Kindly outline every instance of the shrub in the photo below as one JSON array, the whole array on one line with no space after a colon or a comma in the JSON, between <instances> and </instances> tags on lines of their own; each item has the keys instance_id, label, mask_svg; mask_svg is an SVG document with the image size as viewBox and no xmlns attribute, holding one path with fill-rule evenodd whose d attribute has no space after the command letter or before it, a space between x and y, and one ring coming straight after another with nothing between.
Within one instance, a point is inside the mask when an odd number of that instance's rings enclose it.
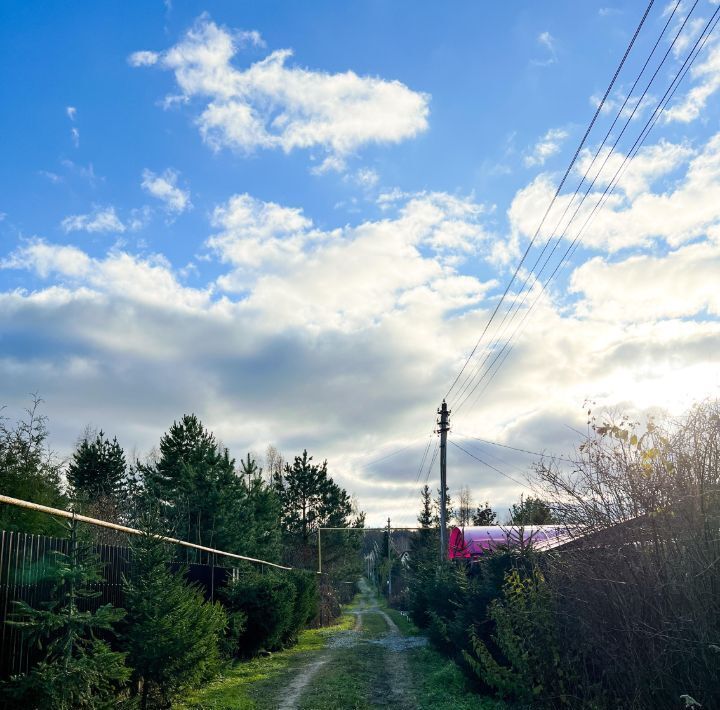
<instances>
[{"instance_id":1,"label":"shrub","mask_svg":"<svg viewBox=\"0 0 720 710\"><path fill-rule=\"evenodd\" d=\"M494 600L489 607L489 617L495 624L494 640L499 652L493 653L486 642L479 638L475 628L471 628L470 638L474 653L463 652L464 659L484 683L500 692L504 696L527 703L539 698L546 707L557 707L566 703L566 682L555 625L551 594L539 569L535 568L528 574L523 574L516 568L506 574L502 598Z\"/></svg>"},{"instance_id":2,"label":"shrub","mask_svg":"<svg viewBox=\"0 0 720 710\"><path fill-rule=\"evenodd\" d=\"M294 587L295 597L291 622L285 633L284 642L295 642L300 631L311 623L318 616L319 606L319 588L317 575L306 571L294 570L288 576Z\"/></svg>"},{"instance_id":3,"label":"shrub","mask_svg":"<svg viewBox=\"0 0 720 710\"><path fill-rule=\"evenodd\" d=\"M243 657L250 657L262 650L272 651L280 648L290 635L295 611L296 588L288 574L271 571L260 572L247 568L243 568L240 577L226 587L223 594L225 607L233 614L240 612L245 616L246 622L237 637L237 643L234 654Z\"/></svg>"}]
</instances>

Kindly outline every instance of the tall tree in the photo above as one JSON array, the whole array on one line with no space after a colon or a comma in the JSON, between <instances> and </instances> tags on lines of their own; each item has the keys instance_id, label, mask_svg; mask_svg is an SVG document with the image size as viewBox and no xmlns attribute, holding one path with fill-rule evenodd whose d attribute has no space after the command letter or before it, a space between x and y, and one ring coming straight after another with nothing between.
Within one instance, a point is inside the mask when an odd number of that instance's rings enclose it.
<instances>
[{"instance_id":1,"label":"tall tree","mask_svg":"<svg viewBox=\"0 0 720 710\"><path fill-rule=\"evenodd\" d=\"M118 443L115 437L111 442L101 430L92 441L88 436L82 440L74 453L67 471L67 479L75 495L79 500L93 501L103 498L117 499L119 493L126 475L126 462L123 450Z\"/></svg>"},{"instance_id":2,"label":"tall tree","mask_svg":"<svg viewBox=\"0 0 720 710\"><path fill-rule=\"evenodd\" d=\"M0 416L0 489L4 495L63 509L67 503L60 486L60 464L47 445L48 434L46 417L40 413L41 399L35 395L24 416L13 424L6 417ZM5 530L19 530L38 534L65 535L65 529L57 520L43 513L17 508L13 506L0 506L0 527Z\"/></svg>"},{"instance_id":3,"label":"tall tree","mask_svg":"<svg viewBox=\"0 0 720 710\"><path fill-rule=\"evenodd\" d=\"M458 524L463 528L469 525L471 521L473 504L472 501L472 496L468 486L464 486L460 488L459 497L459 504L457 518Z\"/></svg>"},{"instance_id":4,"label":"tall tree","mask_svg":"<svg viewBox=\"0 0 720 710\"><path fill-rule=\"evenodd\" d=\"M483 506L478 506L472 517L473 525L480 526L488 526L496 524L497 520L497 513L491 509L487 500Z\"/></svg>"},{"instance_id":5,"label":"tall tree","mask_svg":"<svg viewBox=\"0 0 720 710\"><path fill-rule=\"evenodd\" d=\"M245 490L235 472L234 463L227 449L220 447L213 434L206 430L198 418L192 413L174 423L168 432L161 438L159 456L154 463L137 465L143 476L146 495L150 504L158 508L168 530L176 536L199 544L237 551L242 547Z\"/></svg>"},{"instance_id":6,"label":"tall tree","mask_svg":"<svg viewBox=\"0 0 720 710\"><path fill-rule=\"evenodd\" d=\"M536 525L551 524L556 522L552 510L547 502L539 498L529 496L521 499L519 504L513 504L510 513L510 523L514 525Z\"/></svg>"},{"instance_id":7,"label":"tall tree","mask_svg":"<svg viewBox=\"0 0 720 710\"><path fill-rule=\"evenodd\" d=\"M286 463L282 480L276 481L276 490L281 500L283 528L292 537L298 538L303 545L307 545L311 535L320 527L350 527L352 511L352 503L346 491L336 484L328 474L326 460L320 465L312 463L313 458L304 450L302 455L294 458L293 465Z\"/></svg>"}]
</instances>

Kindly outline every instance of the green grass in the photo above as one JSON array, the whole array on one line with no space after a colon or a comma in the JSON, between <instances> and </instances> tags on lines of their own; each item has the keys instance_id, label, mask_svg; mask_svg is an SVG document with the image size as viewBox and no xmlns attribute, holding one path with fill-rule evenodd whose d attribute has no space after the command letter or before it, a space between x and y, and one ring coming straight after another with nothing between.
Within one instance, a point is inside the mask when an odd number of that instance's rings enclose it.
<instances>
[{"instance_id":1,"label":"green grass","mask_svg":"<svg viewBox=\"0 0 720 710\"><path fill-rule=\"evenodd\" d=\"M412 685L417 702L418 710L509 710L509 706L501 701L479 695L470 686L467 679L457 664L451 659L444 656L430 646L412 649L408 653L407 661L411 676ZM403 636L418 636L422 633L410 619L396 610L387 607L381 602L382 607L398 627Z\"/></svg>"},{"instance_id":2,"label":"green grass","mask_svg":"<svg viewBox=\"0 0 720 710\"><path fill-rule=\"evenodd\" d=\"M237 663L211 684L190 694L180 703L173 706L176 710L270 710L278 707L289 682L309 663L322 658L327 659L306 686L300 699L300 710L368 710L375 707L402 710L407 707L407 698L412 698L413 707L419 710L509 710L509 706L499 701L479 695L470 688L466 678L455 662L428 646L402 651L405 671L400 677L401 688L393 688L392 666L400 661L395 652L382 645L382 640L388 629L385 619L378 612L364 611L363 616L363 630L360 640L349 647L332 649L324 656L320 653L325 646L329 635L353 629L356 616L346 612L336 625L329 628L303 631L295 647L271 655ZM403 636L417 636L421 633L409 619L394 610L385 608L381 606L395 623ZM376 601L370 597L357 600L349 609L357 611Z\"/></svg>"},{"instance_id":3,"label":"green grass","mask_svg":"<svg viewBox=\"0 0 720 710\"><path fill-rule=\"evenodd\" d=\"M303 693L299 706L300 710L370 710L387 697L389 689L377 684L377 679L383 675L386 661L384 649L375 645L363 644L356 647L338 650L328 662L316 675Z\"/></svg>"},{"instance_id":4,"label":"green grass","mask_svg":"<svg viewBox=\"0 0 720 710\"><path fill-rule=\"evenodd\" d=\"M367 612L362 615L363 636L367 636L372 638L376 638L381 635L388 632L388 626L386 621L380 614L372 612Z\"/></svg>"},{"instance_id":5,"label":"green grass","mask_svg":"<svg viewBox=\"0 0 720 710\"><path fill-rule=\"evenodd\" d=\"M200 689L190 692L180 701L173 705L174 710L260 710L277 706L276 697L281 688L275 691L275 680L280 679L283 683L293 670L303 664L309 655L324 648L328 634L353 628L355 618L351 615L343 615L334 626L317 629L309 629L301 632L297 644L291 648L269 655L235 663L211 683Z\"/></svg>"}]
</instances>

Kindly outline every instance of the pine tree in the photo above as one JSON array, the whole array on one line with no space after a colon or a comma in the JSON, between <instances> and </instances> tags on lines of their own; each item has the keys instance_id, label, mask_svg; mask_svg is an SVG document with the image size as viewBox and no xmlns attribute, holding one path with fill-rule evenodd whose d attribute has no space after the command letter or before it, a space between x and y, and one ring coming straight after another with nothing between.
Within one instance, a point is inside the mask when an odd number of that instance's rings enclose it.
<instances>
[{"instance_id":1,"label":"pine tree","mask_svg":"<svg viewBox=\"0 0 720 710\"><path fill-rule=\"evenodd\" d=\"M511 524L516 525L535 525L552 524L555 520L553 513L547 502L539 498L530 496L526 498L521 497L520 504L513 504L510 512Z\"/></svg>"},{"instance_id":2,"label":"pine tree","mask_svg":"<svg viewBox=\"0 0 720 710\"><path fill-rule=\"evenodd\" d=\"M488 502L485 502L484 507L478 506L472 517L473 526L488 526L496 524L497 520L497 513L491 509Z\"/></svg>"},{"instance_id":3,"label":"pine tree","mask_svg":"<svg viewBox=\"0 0 720 710\"><path fill-rule=\"evenodd\" d=\"M126 475L126 462L123 450L118 443L116 438L110 441L101 430L92 442L89 438L83 439L73 455L73 459L68 467L67 476L68 481L76 497L82 501L90 502L105 498L114 500L118 498L119 492Z\"/></svg>"},{"instance_id":4,"label":"pine tree","mask_svg":"<svg viewBox=\"0 0 720 710\"><path fill-rule=\"evenodd\" d=\"M349 527L352 513L352 503L346 491L337 485L328 474L326 461L321 465L313 464L311 456L304 450L302 456L296 456L292 466L286 463L283 480L276 482L276 490L281 500L283 528L289 536L298 538L303 545L307 545L311 535L320 527Z\"/></svg>"},{"instance_id":5,"label":"pine tree","mask_svg":"<svg viewBox=\"0 0 720 710\"><path fill-rule=\"evenodd\" d=\"M31 642L43 648L43 659L26 675L13 677L3 688L3 696L12 708L52 708L56 710L103 709L116 707L118 692L130 677L130 669L125 666L125 653L113 652L107 642L96 637L97 632L110 633L126 612L109 604L101 606L94 612L80 610L83 602L100 594L88 589L89 585L102 579L97 560L87 546L81 545L77 538L77 524L74 520L67 526L70 536L68 553L55 552L55 560L50 566L51 600L35 608L24 602L17 602L13 621L8 622L21 628Z\"/></svg>"}]
</instances>

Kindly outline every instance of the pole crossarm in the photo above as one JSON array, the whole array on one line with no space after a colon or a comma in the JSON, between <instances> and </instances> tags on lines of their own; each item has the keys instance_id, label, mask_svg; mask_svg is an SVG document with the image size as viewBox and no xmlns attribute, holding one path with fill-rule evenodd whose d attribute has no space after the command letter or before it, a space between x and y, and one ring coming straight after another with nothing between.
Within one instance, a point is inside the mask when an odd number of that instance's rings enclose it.
<instances>
[{"instance_id":1,"label":"pole crossarm","mask_svg":"<svg viewBox=\"0 0 720 710\"><path fill-rule=\"evenodd\" d=\"M58 509L3 495L0 495L0 503L45 513L59 517L71 519L133 535L144 535L149 533L126 526ZM251 562L289 571L295 568L281 565L267 561L200 545L178 539L150 533L151 536L164 542L244 561Z\"/></svg>"}]
</instances>

